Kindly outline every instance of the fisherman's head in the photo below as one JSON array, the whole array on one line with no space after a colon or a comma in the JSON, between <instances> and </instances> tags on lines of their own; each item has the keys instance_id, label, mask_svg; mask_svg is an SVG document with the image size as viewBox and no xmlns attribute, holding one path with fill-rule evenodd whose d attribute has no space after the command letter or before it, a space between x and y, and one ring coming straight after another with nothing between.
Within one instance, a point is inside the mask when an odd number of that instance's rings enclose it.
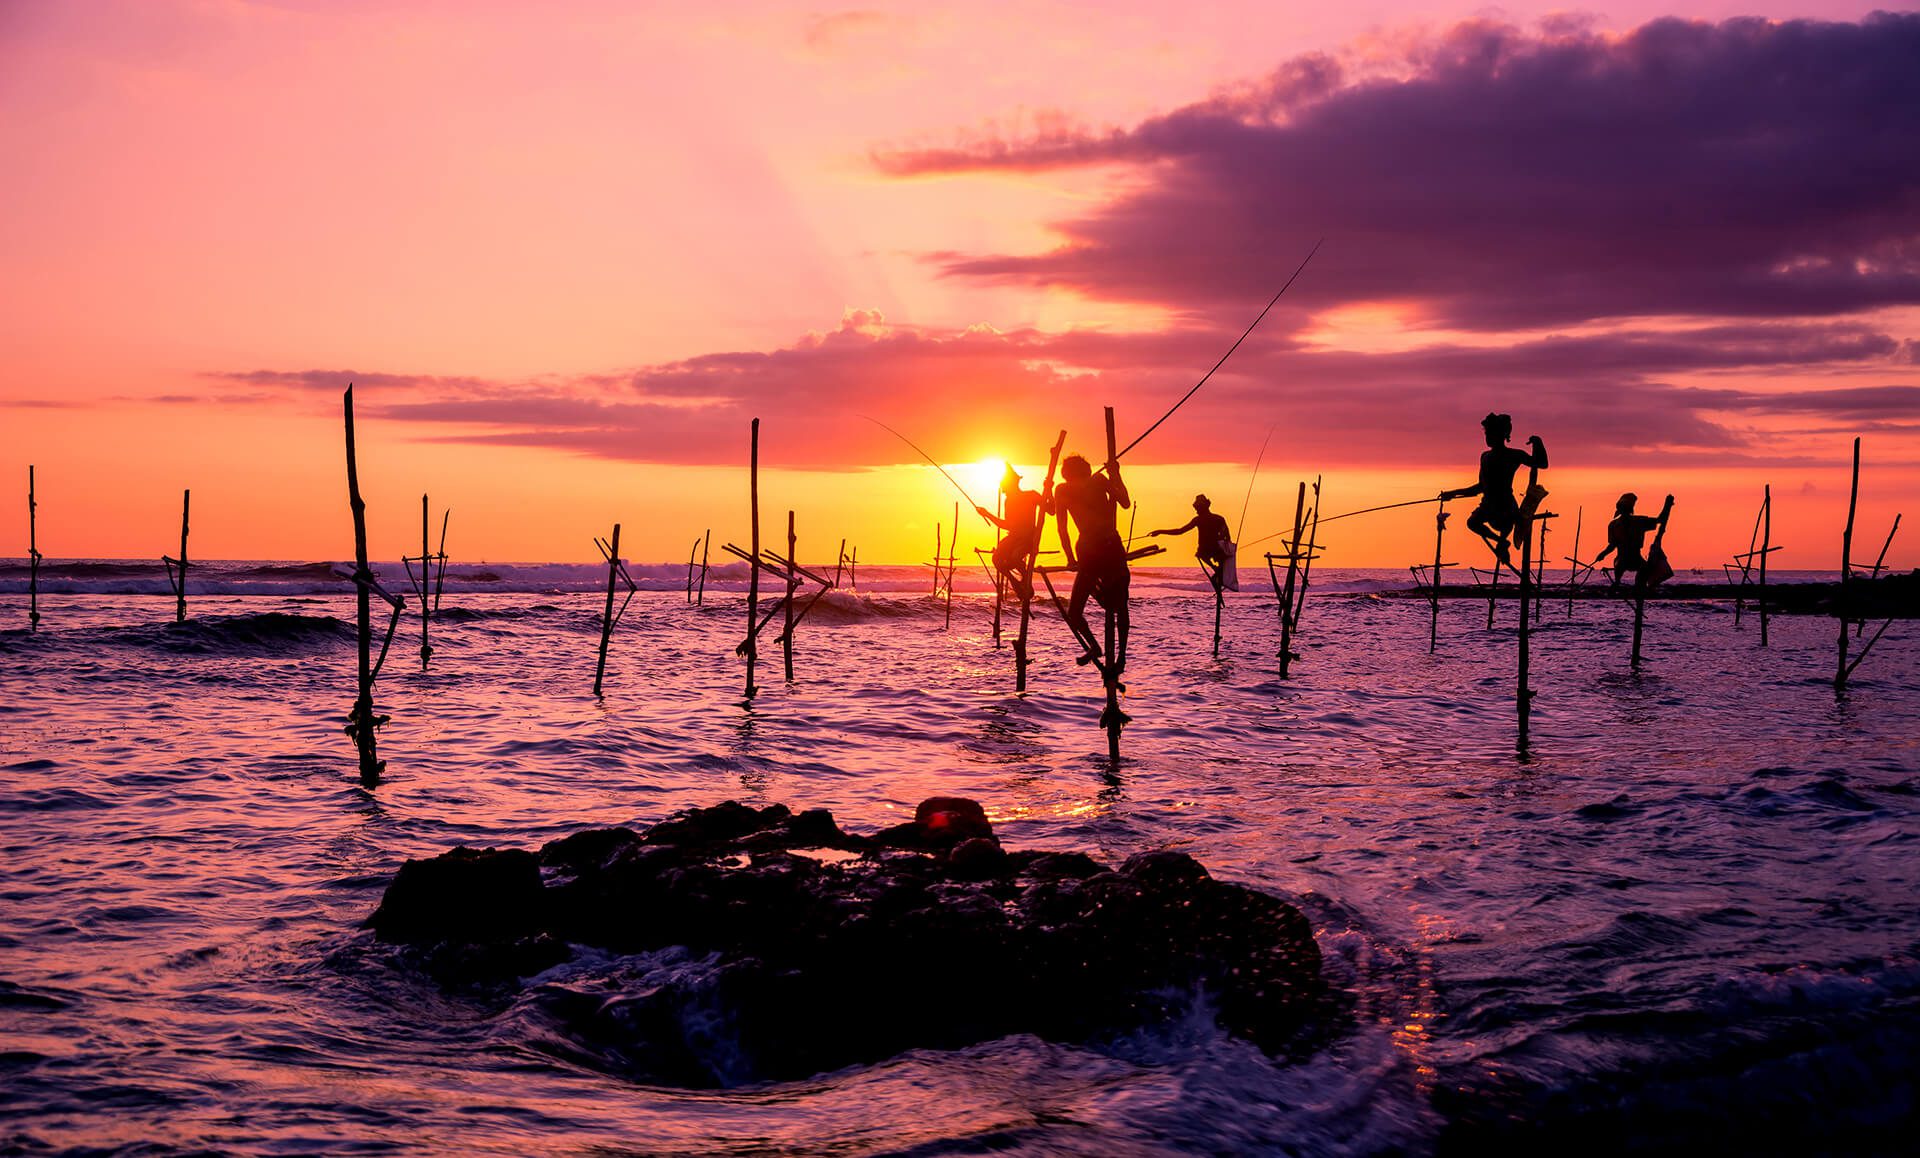
<instances>
[{"instance_id":1,"label":"fisherman's head","mask_svg":"<svg viewBox=\"0 0 1920 1158\"><path fill-rule=\"evenodd\" d=\"M1628 492L1621 495L1616 504L1616 514L1621 515L1634 513L1637 497L1636 493Z\"/></svg>"},{"instance_id":2,"label":"fisherman's head","mask_svg":"<svg viewBox=\"0 0 1920 1158\"><path fill-rule=\"evenodd\" d=\"M1090 463L1084 457L1077 454L1066 456L1061 465L1061 473L1063 478L1072 481L1081 481L1090 477L1091 473Z\"/></svg>"},{"instance_id":3,"label":"fisherman's head","mask_svg":"<svg viewBox=\"0 0 1920 1158\"><path fill-rule=\"evenodd\" d=\"M1011 464L1007 462L999 487L1000 493L1010 495L1016 493L1020 488L1021 477L1014 469Z\"/></svg>"},{"instance_id":4,"label":"fisherman's head","mask_svg":"<svg viewBox=\"0 0 1920 1158\"><path fill-rule=\"evenodd\" d=\"M1210 511L1210 500L1203 494L1199 494L1195 496L1192 504L1196 512L1203 513Z\"/></svg>"},{"instance_id":5,"label":"fisherman's head","mask_svg":"<svg viewBox=\"0 0 1920 1158\"><path fill-rule=\"evenodd\" d=\"M1510 440L1512 432L1512 419L1510 415L1490 412L1481 422L1484 431L1487 444L1490 448L1496 448L1503 445Z\"/></svg>"}]
</instances>

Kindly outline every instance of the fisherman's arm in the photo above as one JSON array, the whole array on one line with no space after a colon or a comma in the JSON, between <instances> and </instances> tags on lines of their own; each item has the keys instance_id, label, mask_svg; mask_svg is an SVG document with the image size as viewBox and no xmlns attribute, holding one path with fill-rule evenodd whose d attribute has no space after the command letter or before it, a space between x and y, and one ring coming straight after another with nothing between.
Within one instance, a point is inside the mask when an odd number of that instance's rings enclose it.
<instances>
[{"instance_id":1,"label":"fisherman's arm","mask_svg":"<svg viewBox=\"0 0 1920 1158\"><path fill-rule=\"evenodd\" d=\"M976 504L975 509L981 516L996 526L1008 530L1014 529L1012 523L989 510Z\"/></svg>"},{"instance_id":2,"label":"fisherman's arm","mask_svg":"<svg viewBox=\"0 0 1920 1158\"><path fill-rule=\"evenodd\" d=\"M1157 529L1149 532L1149 537L1155 537L1165 535L1179 535L1193 529L1197 526L1198 520L1197 516L1180 527L1172 529Z\"/></svg>"},{"instance_id":3,"label":"fisherman's arm","mask_svg":"<svg viewBox=\"0 0 1920 1158\"><path fill-rule=\"evenodd\" d=\"M1523 456L1523 464L1536 469L1546 469L1549 465L1548 455L1542 439L1535 435L1529 437L1528 441L1532 449L1532 454Z\"/></svg>"},{"instance_id":4,"label":"fisherman's arm","mask_svg":"<svg viewBox=\"0 0 1920 1158\"><path fill-rule=\"evenodd\" d=\"M1467 487L1441 491L1439 497L1443 500L1469 497L1483 493L1483 485L1477 482Z\"/></svg>"},{"instance_id":5,"label":"fisherman's arm","mask_svg":"<svg viewBox=\"0 0 1920 1158\"><path fill-rule=\"evenodd\" d=\"M1060 508L1056 520L1056 526L1061 547L1067 566L1071 568L1078 565L1071 545L1068 524L1068 517L1069 511L1065 504L1058 504Z\"/></svg>"},{"instance_id":6,"label":"fisherman's arm","mask_svg":"<svg viewBox=\"0 0 1920 1158\"><path fill-rule=\"evenodd\" d=\"M1116 458L1107 462L1108 484L1109 493L1120 508L1131 508L1130 496L1121 474L1119 464Z\"/></svg>"}]
</instances>

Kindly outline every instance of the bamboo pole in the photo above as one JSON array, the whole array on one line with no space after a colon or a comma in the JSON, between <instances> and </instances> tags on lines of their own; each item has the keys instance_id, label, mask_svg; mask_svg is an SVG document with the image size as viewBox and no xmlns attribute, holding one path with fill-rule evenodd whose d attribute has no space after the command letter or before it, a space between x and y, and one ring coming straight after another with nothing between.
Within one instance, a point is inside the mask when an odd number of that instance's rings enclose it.
<instances>
[{"instance_id":1,"label":"bamboo pole","mask_svg":"<svg viewBox=\"0 0 1920 1158\"><path fill-rule=\"evenodd\" d=\"M1770 551L1771 503L1770 484L1766 484L1763 493L1763 532L1759 568L1759 589L1757 603L1760 622L1760 644L1762 648L1768 647L1769 615L1766 600L1767 562Z\"/></svg>"},{"instance_id":2,"label":"bamboo pole","mask_svg":"<svg viewBox=\"0 0 1920 1158\"><path fill-rule=\"evenodd\" d=\"M1658 520L1653 541L1646 554L1646 564L1636 573L1634 599L1634 616L1630 665L1635 672L1640 668L1645 601L1647 592L1652 585L1646 580L1654 555L1661 550L1664 535L1673 505L1673 496L1668 495Z\"/></svg>"},{"instance_id":3,"label":"bamboo pole","mask_svg":"<svg viewBox=\"0 0 1920 1158\"><path fill-rule=\"evenodd\" d=\"M593 693L596 697L601 696L608 649L615 618L614 600L619 570L619 548L621 525L616 523L613 527L609 543L603 548L608 560L608 576L602 630L599 644Z\"/></svg>"},{"instance_id":4,"label":"bamboo pole","mask_svg":"<svg viewBox=\"0 0 1920 1158\"><path fill-rule=\"evenodd\" d=\"M1843 551L1839 590L1836 600L1836 611L1840 624L1838 635L1838 659L1834 681L1836 692L1844 692L1848 671L1848 638L1847 633L1849 604L1848 599L1850 581L1851 547L1857 504L1861 439L1857 436L1853 441L1852 466L1848 515L1843 535Z\"/></svg>"},{"instance_id":5,"label":"bamboo pole","mask_svg":"<svg viewBox=\"0 0 1920 1158\"><path fill-rule=\"evenodd\" d=\"M798 582L798 574L794 566L790 565L786 571L785 630L782 636L785 681L792 682L794 678L793 659L793 634L795 605L795 594ZM797 558L796 553L795 512L789 509L787 524L787 552L786 557L790 564Z\"/></svg>"},{"instance_id":6,"label":"bamboo pole","mask_svg":"<svg viewBox=\"0 0 1920 1158\"><path fill-rule=\"evenodd\" d=\"M701 540L697 537L690 545L689 556L686 570L685 597L686 604L693 605L693 597L695 558L700 546Z\"/></svg>"},{"instance_id":7,"label":"bamboo pole","mask_svg":"<svg viewBox=\"0 0 1920 1158\"><path fill-rule=\"evenodd\" d=\"M1431 577L1430 636L1429 653L1437 652L1437 628L1440 606L1440 586L1444 565L1442 559L1444 533L1448 516L1445 510L1445 498L1440 501L1435 517L1436 535L1434 561Z\"/></svg>"},{"instance_id":8,"label":"bamboo pole","mask_svg":"<svg viewBox=\"0 0 1920 1158\"><path fill-rule=\"evenodd\" d=\"M941 524L936 524L936 548L933 554L933 580L932 593L936 598L940 594L942 575L942 540L943 528Z\"/></svg>"},{"instance_id":9,"label":"bamboo pole","mask_svg":"<svg viewBox=\"0 0 1920 1158\"><path fill-rule=\"evenodd\" d=\"M751 546L752 558L749 568L749 591L747 603L747 636L743 646L746 663L745 699L750 702L757 694L754 678L757 658L756 623L758 610L760 535L758 484L758 448L760 420L754 417L751 428L750 467Z\"/></svg>"},{"instance_id":10,"label":"bamboo pole","mask_svg":"<svg viewBox=\"0 0 1920 1158\"><path fill-rule=\"evenodd\" d=\"M30 578L29 583L30 604L29 617L30 632L37 631L37 626L41 619L41 614L38 610L38 572L42 556L37 549L37 500L35 486L35 467L29 464L29 508L30 530L29 563Z\"/></svg>"},{"instance_id":11,"label":"bamboo pole","mask_svg":"<svg viewBox=\"0 0 1920 1158\"><path fill-rule=\"evenodd\" d=\"M843 536L839 547L839 551L836 561L836 566L834 575L833 586L837 588L840 583L843 566L846 560L846 541Z\"/></svg>"},{"instance_id":12,"label":"bamboo pole","mask_svg":"<svg viewBox=\"0 0 1920 1158\"><path fill-rule=\"evenodd\" d=\"M1497 558L1493 569L1489 592L1486 630L1492 631L1495 621L1495 611L1501 567Z\"/></svg>"},{"instance_id":13,"label":"bamboo pole","mask_svg":"<svg viewBox=\"0 0 1920 1158\"><path fill-rule=\"evenodd\" d=\"M385 720L375 715L372 692L374 679L374 669L371 652L371 588L373 577L368 561L365 506L358 484L353 405L353 388L350 384L344 396L345 442L349 497L354 526L356 568L353 576L356 592L357 661L357 698L346 730L356 741L361 782L370 788L378 783L385 765L377 756L376 729Z\"/></svg>"},{"instance_id":14,"label":"bamboo pole","mask_svg":"<svg viewBox=\"0 0 1920 1158\"><path fill-rule=\"evenodd\" d=\"M170 584L176 597L176 623L184 623L186 616L186 577L188 566L188 550L190 490L183 490L183 502L179 556L174 558L163 555L163 565L167 567Z\"/></svg>"},{"instance_id":15,"label":"bamboo pole","mask_svg":"<svg viewBox=\"0 0 1920 1158\"><path fill-rule=\"evenodd\" d=\"M1222 620L1224 608L1224 562L1214 566L1208 572L1213 587L1215 611L1212 642L1212 657L1217 659L1222 638Z\"/></svg>"},{"instance_id":16,"label":"bamboo pole","mask_svg":"<svg viewBox=\"0 0 1920 1158\"><path fill-rule=\"evenodd\" d=\"M996 522L994 528L994 553L988 557L990 575L994 583L994 599L992 625L992 635L995 649L1002 647L1002 619L1006 582L995 560L1003 537L1003 528ZM996 514L1005 518L1005 496L1002 492L996 499Z\"/></svg>"},{"instance_id":17,"label":"bamboo pole","mask_svg":"<svg viewBox=\"0 0 1920 1158\"><path fill-rule=\"evenodd\" d=\"M1548 519L1543 518L1539 520L1539 552L1535 559L1536 573L1534 577L1534 593L1532 599L1532 605L1535 622L1539 622L1544 601L1537 595L1544 587L1544 575L1547 556L1547 543L1550 527Z\"/></svg>"}]
</instances>

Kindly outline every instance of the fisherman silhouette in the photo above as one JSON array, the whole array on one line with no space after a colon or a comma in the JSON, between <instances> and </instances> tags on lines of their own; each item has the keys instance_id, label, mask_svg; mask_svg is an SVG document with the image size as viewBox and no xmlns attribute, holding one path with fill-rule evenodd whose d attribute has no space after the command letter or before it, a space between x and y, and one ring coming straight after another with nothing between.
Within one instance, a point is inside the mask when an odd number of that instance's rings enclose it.
<instances>
[{"instance_id":1,"label":"fisherman silhouette","mask_svg":"<svg viewBox=\"0 0 1920 1158\"><path fill-rule=\"evenodd\" d=\"M1490 413L1481 422L1488 449L1481 454L1478 480L1472 486L1440 492L1441 500L1481 495L1481 502L1468 518L1466 526L1488 544L1498 563L1512 567L1509 549L1509 538L1521 515L1521 503L1513 495L1513 477L1521 466L1542 469L1548 468L1548 456L1542 440L1536 435L1529 437L1530 453L1506 445L1512 434L1511 415Z\"/></svg>"},{"instance_id":2,"label":"fisherman silhouette","mask_svg":"<svg viewBox=\"0 0 1920 1158\"><path fill-rule=\"evenodd\" d=\"M1022 602L1032 597L1032 576L1028 568L1037 548L1042 495L1021 488L1019 475L1009 463L1005 469L999 490L1005 501L1005 515L998 515L976 504L976 513L1007 532L991 553L995 567Z\"/></svg>"},{"instance_id":3,"label":"fisherman silhouette","mask_svg":"<svg viewBox=\"0 0 1920 1158\"><path fill-rule=\"evenodd\" d=\"M1220 591L1224 576L1223 568L1232 547L1231 535L1227 521L1223 517L1212 513L1210 501L1203 493L1193 499L1195 516L1179 528L1151 530L1148 537L1183 534L1191 529L1198 532L1196 556L1206 568L1211 582L1216 592Z\"/></svg>"},{"instance_id":4,"label":"fisherman silhouette","mask_svg":"<svg viewBox=\"0 0 1920 1158\"><path fill-rule=\"evenodd\" d=\"M1075 663L1085 664L1101 658L1100 646L1085 617L1085 603L1091 597L1116 618L1119 640L1127 635L1130 574L1126 547L1117 528L1117 510L1132 505L1116 460L1107 462L1105 477L1094 475L1086 458L1077 454L1068 456L1061 465L1062 480L1055 488L1053 499L1060 541L1068 566L1076 572L1065 616L1069 626L1085 650ZM1077 547L1069 541L1069 518L1079 531ZM1124 661L1124 650L1112 660L1117 666Z\"/></svg>"},{"instance_id":5,"label":"fisherman silhouette","mask_svg":"<svg viewBox=\"0 0 1920 1158\"><path fill-rule=\"evenodd\" d=\"M1596 567L1610 554L1616 555L1611 585L1618 588L1627 571L1636 572L1635 586L1653 586L1672 576L1672 570L1666 561L1664 550L1657 547L1651 558L1642 556L1646 533L1658 528L1674 501L1672 496L1667 497L1661 518L1635 514L1636 494L1629 492L1621 495L1616 505L1616 512L1607 529L1607 546L1593 559Z\"/></svg>"}]
</instances>

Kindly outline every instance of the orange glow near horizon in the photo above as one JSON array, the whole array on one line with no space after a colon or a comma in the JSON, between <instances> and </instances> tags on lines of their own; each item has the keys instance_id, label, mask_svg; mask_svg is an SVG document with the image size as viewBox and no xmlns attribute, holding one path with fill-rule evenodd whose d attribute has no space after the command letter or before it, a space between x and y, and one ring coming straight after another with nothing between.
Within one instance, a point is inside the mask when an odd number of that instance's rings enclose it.
<instances>
[{"instance_id":1,"label":"orange glow near horizon","mask_svg":"<svg viewBox=\"0 0 1920 1158\"><path fill-rule=\"evenodd\" d=\"M0 14L0 150L11 162L0 248L0 557L26 553L25 467L39 469L40 547L50 558L155 558L173 548L181 489L194 491L193 550L202 558L339 559L350 552L337 391L360 380L360 459L376 556L417 552L419 494L453 511L448 550L469 561L582 561L616 520L633 559L680 561L693 537L746 535L746 415L763 414L762 520L797 511L802 557L825 558L844 535L872 562L921 563L958 497L936 471L860 420L867 413L898 424L991 508L1005 455L1037 487L1054 430L1069 427L1068 450L1098 457L1100 405L1119 408L1123 442L1174 402L1231 340L1298 256L1246 250L1249 289L1230 278L1245 222L1176 205L1174 235L1143 233L1133 247L1193 286L1090 263L1185 185L1165 174L1185 153L1099 152L1137 127L1145 150L1188 114L1248 99L1305 58L1359 70L1449 28L1429 7L1392 0L1325 12L1229 1L1172 7L1126 0L1093 22L1067 2L864 6L856 21L749 0L712 9L576 0L549 6L104 0L97 4L16 3ZM1432 320L1438 292L1339 289L1368 272L1353 235L1338 236L1231 364L1124 465L1147 528L1184 523L1199 491L1237 525L1262 434L1276 430L1244 520L1249 541L1280 529L1299 479L1325 474L1328 513L1422 497L1473 479L1476 415L1488 405L1515 412L1518 443L1549 399L1564 406L1547 477L1560 545L1584 506L1586 553L1619 491L1680 495L1670 550L1679 565L1711 568L1745 544L1762 483L1774 485L1777 568L1835 568L1851 434L1867 437L1856 543L1873 552L1894 514L1920 499L1920 424L1912 407L1874 393L1914 389L1920 306L1883 303L1774 319L1671 313L1482 326ZM1431 511L1414 507L1337 524L1326 565L1397 568L1431 555ZM1858 18L1872 5L1702 0L1681 15ZM1561 376L1668 341L1682 350L1620 371L1631 400ZM918 170L883 158L972 148L984 162ZM1675 10L1652 0L1625 0L1606 17L1621 30ZM1180 265L1189 245L1226 235L1232 260ZM1844 389L1864 399L1852 409L1809 410L1795 396ZM990 164L1023 143L1091 159ZM1553 4L1520 3L1516 28L1556 27ZM961 551L992 541L991 527L962 510ZM1894 541L1890 564L1920 563L1917 536ZM1286 108L1249 113L1248 131L1287 123ZM1211 197L1233 170L1188 182Z\"/></svg>"}]
</instances>

